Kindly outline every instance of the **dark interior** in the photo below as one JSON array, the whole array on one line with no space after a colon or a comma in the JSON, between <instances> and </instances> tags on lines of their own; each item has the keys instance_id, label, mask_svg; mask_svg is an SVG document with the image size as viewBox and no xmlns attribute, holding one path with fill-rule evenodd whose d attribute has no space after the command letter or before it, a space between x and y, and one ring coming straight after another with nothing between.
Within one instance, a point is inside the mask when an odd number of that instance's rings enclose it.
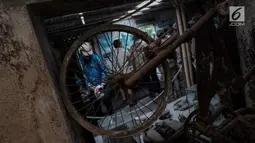
<instances>
[{"instance_id":1,"label":"dark interior","mask_svg":"<svg viewBox=\"0 0 255 143\"><path fill-rule=\"evenodd\" d=\"M49 71L56 90L61 94L59 87L59 69L66 52L68 49L78 37L88 30L95 27L108 22L125 14L125 11L133 9L137 4L143 0L113 0L110 2L103 0L92 0L83 1L79 0L73 1L67 1L54 0L56 1L31 4L27 5L27 8L31 18L35 31L37 37ZM237 47L237 43L235 35L235 30L229 27L224 36L226 49L229 53L229 56L233 65L235 72L241 74L241 70L240 65L240 61ZM69 131L71 132L73 139L77 142L87 142L91 143L95 142L92 134L83 128L66 113L66 119L69 124ZM155 18L148 16L164 11L165 13L174 11L171 3L166 0L162 6L157 7L143 15L145 17L135 16L136 23L142 24L155 22ZM192 0L188 0L184 2L187 9L187 19L192 18L197 13L204 13L204 8L211 4L206 0L200 0L200 4ZM245 100L243 95L243 91L241 91L235 95L233 101L236 109L245 106ZM85 24L82 23L81 16L85 18ZM175 21L175 17L167 20L171 21ZM74 79L69 81L74 83L75 83ZM74 101L80 100L78 95L76 100ZM76 91L76 88L70 90ZM163 26L164 22L165 21L161 21ZM65 109L63 105L61 109ZM61 100L60 95L58 100ZM72 67L76 69L77 67Z\"/></svg>"}]
</instances>

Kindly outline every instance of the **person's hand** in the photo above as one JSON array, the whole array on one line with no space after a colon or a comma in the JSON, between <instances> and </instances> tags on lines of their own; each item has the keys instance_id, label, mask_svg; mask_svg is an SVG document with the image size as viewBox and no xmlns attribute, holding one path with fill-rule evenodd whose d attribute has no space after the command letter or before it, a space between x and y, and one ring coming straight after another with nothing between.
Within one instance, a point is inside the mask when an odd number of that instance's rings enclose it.
<instances>
[{"instance_id":1,"label":"person's hand","mask_svg":"<svg viewBox=\"0 0 255 143\"><path fill-rule=\"evenodd\" d=\"M100 85L96 86L96 88L94 89L94 93L96 96L100 94L102 92L103 88L103 86L101 85Z\"/></svg>"},{"instance_id":2,"label":"person's hand","mask_svg":"<svg viewBox=\"0 0 255 143\"><path fill-rule=\"evenodd\" d=\"M106 85L106 83L101 83L101 85L103 88L104 89Z\"/></svg>"}]
</instances>

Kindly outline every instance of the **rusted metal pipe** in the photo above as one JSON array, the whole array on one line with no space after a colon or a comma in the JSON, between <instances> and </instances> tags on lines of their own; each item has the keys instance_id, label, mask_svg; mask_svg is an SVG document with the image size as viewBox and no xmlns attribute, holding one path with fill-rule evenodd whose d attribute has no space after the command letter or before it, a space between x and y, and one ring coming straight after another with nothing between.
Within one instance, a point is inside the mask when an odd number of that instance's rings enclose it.
<instances>
[{"instance_id":1,"label":"rusted metal pipe","mask_svg":"<svg viewBox=\"0 0 255 143\"><path fill-rule=\"evenodd\" d=\"M194 25L189 29L187 29L185 33L178 38L177 39L172 45L167 45L167 48L161 46L161 48L165 50L163 50L157 54L157 56L153 58L144 66L132 76L128 79L125 81L125 85L131 88L136 85L139 81L141 77L145 75L162 63L167 57L170 54L175 51L175 50L180 44L188 41L192 39L203 25L210 19L212 18L217 11L214 7L213 9L211 9ZM167 49L164 49L165 48Z\"/></svg>"}]
</instances>

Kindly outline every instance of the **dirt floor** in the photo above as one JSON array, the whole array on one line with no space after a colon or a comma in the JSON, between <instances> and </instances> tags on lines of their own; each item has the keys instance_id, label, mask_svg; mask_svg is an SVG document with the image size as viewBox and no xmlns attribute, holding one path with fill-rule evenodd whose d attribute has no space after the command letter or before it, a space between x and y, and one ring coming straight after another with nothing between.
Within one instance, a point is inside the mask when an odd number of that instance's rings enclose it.
<instances>
[{"instance_id":1,"label":"dirt floor","mask_svg":"<svg viewBox=\"0 0 255 143\"><path fill-rule=\"evenodd\" d=\"M63 113L60 109L59 103L52 84L36 38L34 33L24 4L20 6L12 7L12 8L2 4L0 0L0 116L0 143L69 143L71 142L66 123L64 119Z\"/></svg>"}]
</instances>

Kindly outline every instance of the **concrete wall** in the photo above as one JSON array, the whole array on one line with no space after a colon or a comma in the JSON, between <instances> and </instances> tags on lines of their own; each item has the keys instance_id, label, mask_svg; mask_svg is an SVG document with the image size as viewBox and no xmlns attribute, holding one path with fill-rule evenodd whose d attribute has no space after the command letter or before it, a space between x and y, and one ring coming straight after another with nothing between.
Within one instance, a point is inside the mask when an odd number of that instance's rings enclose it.
<instances>
[{"instance_id":1,"label":"concrete wall","mask_svg":"<svg viewBox=\"0 0 255 143\"><path fill-rule=\"evenodd\" d=\"M255 1L253 0L241 0L238 5L243 6L245 6L245 26L238 27L236 28L237 32L238 44L241 61L241 66L243 74L247 73L253 64L255 64L255 8L254 10L255 5ZM251 106L255 107L254 105L255 101L255 77L246 87L246 92L248 105Z\"/></svg>"},{"instance_id":2,"label":"concrete wall","mask_svg":"<svg viewBox=\"0 0 255 143\"><path fill-rule=\"evenodd\" d=\"M0 3L0 111L1 115L0 120L0 142L3 143L70 143L71 141L63 114L61 110L52 84L44 61L27 12L25 6L28 0L2 0Z\"/></svg>"}]
</instances>

